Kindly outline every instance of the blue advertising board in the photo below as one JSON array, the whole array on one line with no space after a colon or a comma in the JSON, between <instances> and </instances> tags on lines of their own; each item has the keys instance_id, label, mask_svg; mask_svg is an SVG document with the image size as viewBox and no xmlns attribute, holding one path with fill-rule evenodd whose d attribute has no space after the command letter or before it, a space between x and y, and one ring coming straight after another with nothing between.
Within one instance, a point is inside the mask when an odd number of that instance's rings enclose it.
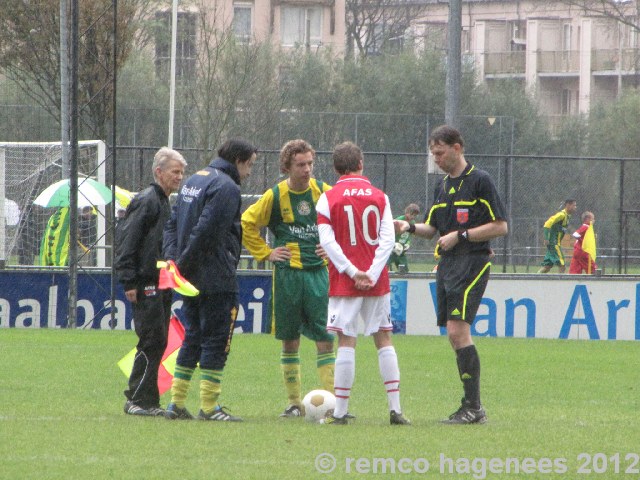
<instances>
[{"instance_id":1,"label":"blue advertising board","mask_svg":"<svg viewBox=\"0 0 640 480\"><path fill-rule=\"evenodd\" d=\"M0 328L14 327L25 328L60 328L67 327L69 278L67 272L27 271L0 271ZM89 274L78 273L77 317L76 328L109 329L132 329L132 305L125 299L123 289L118 285L113 309L115 325L111 325L112 308L111 303L111 275L107 272L97 272ZM269 271L264 274L239 275L239 309L235 332L257 333L266 331L268 325L266 321L268 296L271 286L271 276ZM182 302L180 296L176 294L173 304L173 308L179 318Z\"/></svg>"}]
</instances>

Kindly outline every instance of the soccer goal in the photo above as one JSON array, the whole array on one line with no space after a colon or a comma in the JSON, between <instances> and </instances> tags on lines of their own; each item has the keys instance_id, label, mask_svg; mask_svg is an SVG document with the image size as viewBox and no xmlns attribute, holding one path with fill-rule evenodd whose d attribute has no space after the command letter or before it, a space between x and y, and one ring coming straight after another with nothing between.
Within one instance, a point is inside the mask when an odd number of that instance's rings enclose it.
<instances>
[{"instance_id":1,"label":"soccer goal","mask_svg":"<svg viewBox=\"0 0 640 480\"><path fill-rule=\"evenodd\" d=\"M64 225L68 225L69 210L58 207L42 207L33 203L36 197L47 187L63 179L61 142L0 142L0 262L9 265L61 265L68 264L64 249L65 238L68 252L68 234L64 230ZM92 206L78 211L78 231L79 255L83 255L85 266L105 266L105 206ZM103 140L78 141L78 178L89 177L105 184L105 162L106 148ZM51 253L46 259L43 253L45 248L50 248L59 256L55 257Z\"/></svg>"}]
</instances>

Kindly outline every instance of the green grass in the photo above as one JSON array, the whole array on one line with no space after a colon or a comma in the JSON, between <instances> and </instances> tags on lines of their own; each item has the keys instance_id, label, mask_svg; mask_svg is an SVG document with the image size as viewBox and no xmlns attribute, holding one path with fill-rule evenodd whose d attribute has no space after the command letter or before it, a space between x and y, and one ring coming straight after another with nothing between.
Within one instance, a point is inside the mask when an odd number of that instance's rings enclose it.
<instances>
[{"instance_id":1,"label":"green grass","mask_svg":"<svg viewBox=\"0 0 640 480\"><path fill-rule=\"evenodd\" d=\"M482 426L449 426L438 423L457 406L461 393L454 356L445 338L395 336L401 371L403 411L414 422L410 428L389 426L386 400L377 369L377 357L370 338L359 338L355 384L349 409L358 416L355 424L347 426L309 425L301 419L284 420L277 417L285 405L278 364L280 343L267 335L236 335L225 374L222 401L246 422L233 424L130 417L122 413L126 380L115 363L136 344L133 332L0 329L0 357L4 365L0 380L0 479L202 479L206 478L259 479L343 478L374 474L374 458L429 460L431 469L424 475L408 474L403 478L585 478L577 472L580 453L620 455L620 470L631 466L634 458L624 459L627 453L639 454L640 424L638 420L638 342L568 341L529 339L476 339L482 361L482 391L489 422ZM537 461L543 458L566 458L565 474L483 473L481 459L531 458ZM303 342L302 361L304 391L316 388L315 355L309 342ZM317 473L314 461L322 453L329 453L337 459L336 469L329 475ZM440 473L440 454L455 460L453 473ZM197 412L197 385L193 385L187 407ZM598 478L617 478L610 461L607 472ZM361 459L359 474L354 460L347 473L348 458ZM464 459L477 469L464 473Z\"/></svg>"}]
</instances>

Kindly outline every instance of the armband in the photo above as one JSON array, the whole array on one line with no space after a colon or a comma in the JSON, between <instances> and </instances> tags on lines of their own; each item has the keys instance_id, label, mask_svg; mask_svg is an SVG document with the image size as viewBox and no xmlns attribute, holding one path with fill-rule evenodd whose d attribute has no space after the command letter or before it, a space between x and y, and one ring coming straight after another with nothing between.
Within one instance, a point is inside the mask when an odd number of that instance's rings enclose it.
<instances>
[{"instance_id":1,"label":"armband","mask_svg":"<svg viewBox=\"0 0 640 480\"><path fill-rule=\"evenodd\" d=\"M457 236L458 238L458 242L460 243L469 241L468 234L468 230L466 229L459 229L458 232Z\"/></svg>"},{"instance_id":2,"label":"armband","mask_svg":"<svg viewBox=\"0 0 640 480\"><path fill-rule=\"evenodd\" d=\"M408 233L413 234L415 233L416 229L416 228L415 224L410 224L410 226L407 231Z\"/></svg>"}]
</instances>

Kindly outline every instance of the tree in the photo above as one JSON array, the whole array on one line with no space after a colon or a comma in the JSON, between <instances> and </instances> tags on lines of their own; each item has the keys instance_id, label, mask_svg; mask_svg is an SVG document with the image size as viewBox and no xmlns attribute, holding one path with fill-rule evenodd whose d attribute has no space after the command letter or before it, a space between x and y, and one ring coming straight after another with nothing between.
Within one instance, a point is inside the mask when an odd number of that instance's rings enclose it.
<instances>
[{"instance_id":1,"label":"tree","mask_svg":"<svg viewBox=\"0 0 640 480\"><path fill-rule=\"evenodd\" d=\"M112 77L114 69L118 70L136 45L136 40L144 30L141 20L147 13L150 0L121 0L118 5L118 49L114 62L113 45L113 6L111 0L79 0L78 99L80 107L81 122L88 131L84 133L105 139L112 110ZM0 9L3 13L0 19L0 70L55 119L60 120L60 0L0 0Z\"/></svg>"},{"instance_id":2,"label":"tree","mask_svg":"<svg viewBox=\"0 0 640 480\"><path fill-rule=\"evenodd\" d=\"M196 18L198 43L195 49L195 62L193 74L185 79L182 87L184 107L192 121L196 147L209 153L202 161L207 164L214 155L215 150L229 135L239 135L258 143L261 137L267 137L271 134L283 101L277 89L277 66L279 62L278 55L269 42L260 43L254 42L243 43L236 38L232 27L221 25L220 19L226 18L226 12L216 3L213 8L204 0L198 0Z\"/></svg>"},{"instance_id":3,"label":"tree","mask_svg":"<svg viewBox=\"0 0 640 480\"><path fill-rule=\"evenodd\" d=\"M346 12L346 31L348 52L352 54L355 49L360 57L366 57L392 51L397 51L402 48L406 32L412 20L416 18L423 10L426 2L422 0L346 0L345 8Z\"/></svg>"},{"instance_id":4,"label":"tree","mask_svg":"<svg viewBox=\"0 0 640 480\"><path fill-rule=\"evenodd\" d=\"M640 157L640 124L638 120L640 116L640 93L629 91L613 102L607 104L603 103L598 105L590 111L589 122L589 137L590 154L611 157Z\"/></svg>"},{"instance_id":5,"label":"tree","mask_svg":"<svg viewBox=\"0 0 640 480\"><path fill-rule=\"evenodd\" d=\"M585 12L586 14L603 16L617 21L632 28L637 31L640 30L640 3L636 0L558 0L563 4L570 6L577 7Z\"/></svg>"}]
</instances>

